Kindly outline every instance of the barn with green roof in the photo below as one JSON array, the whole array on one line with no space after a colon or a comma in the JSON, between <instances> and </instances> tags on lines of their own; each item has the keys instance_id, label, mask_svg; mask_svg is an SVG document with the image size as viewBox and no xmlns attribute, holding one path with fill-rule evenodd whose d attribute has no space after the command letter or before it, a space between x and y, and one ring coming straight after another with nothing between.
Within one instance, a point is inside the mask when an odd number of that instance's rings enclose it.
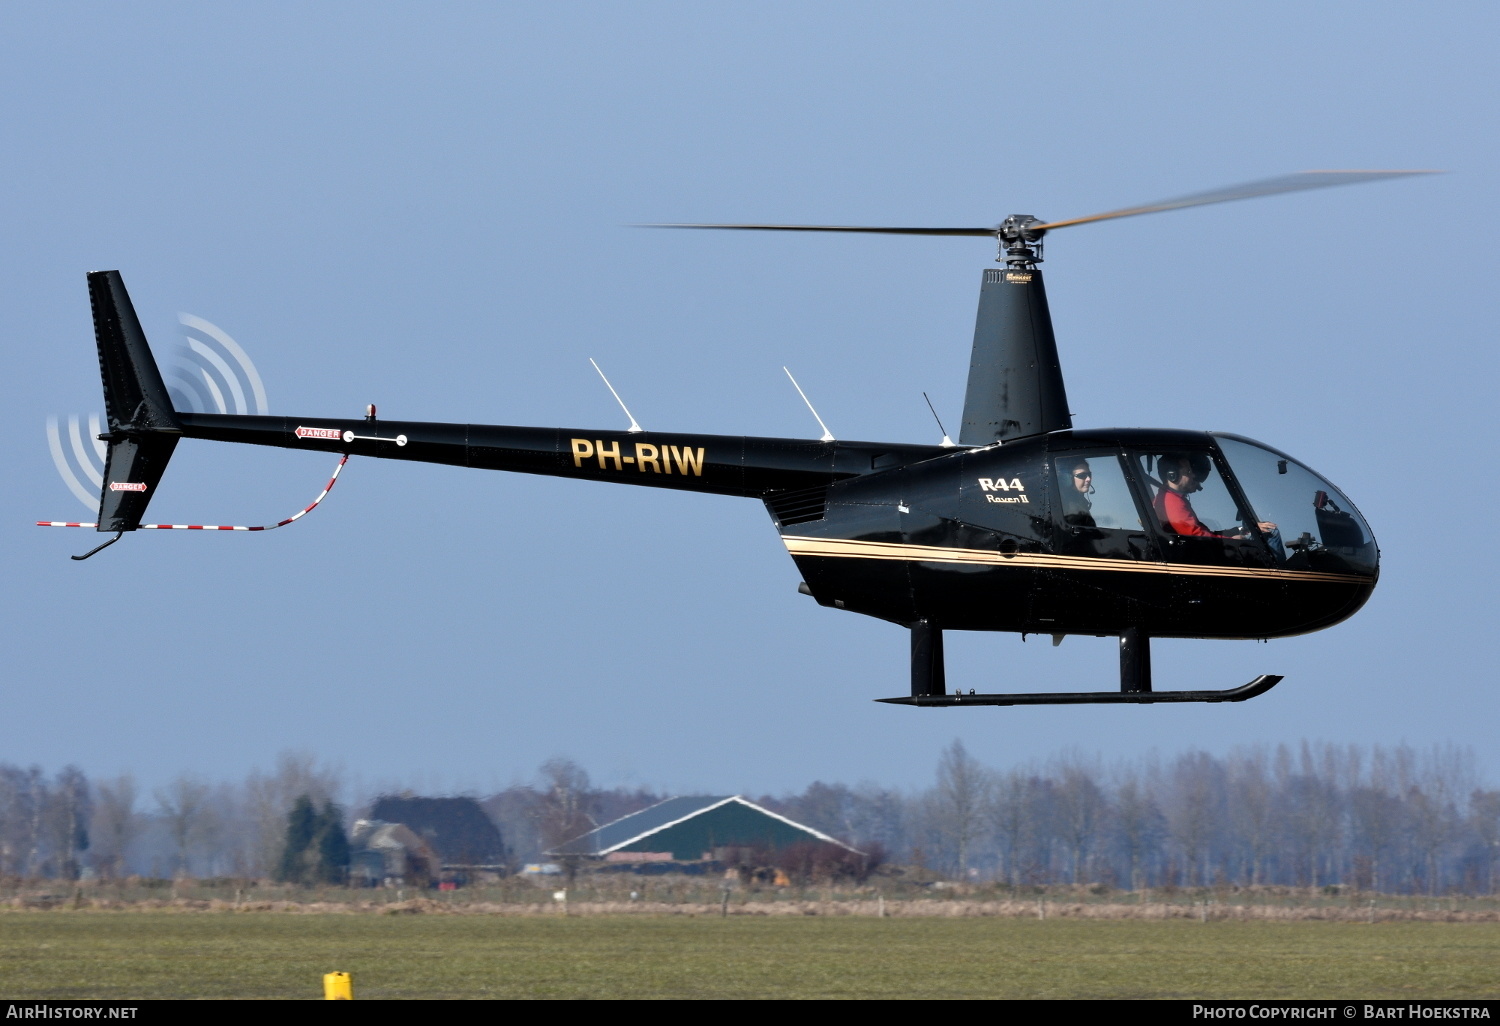
<instances>
[{"instance_id":1,"label":"barn with green roof","mask_svg":"<svg viewBox=\"0 0 1500 1026\"><path fill-rule=\"evenodd\" d=\"M546 853L552 857L624 862L699 862L715 860L723 849L739 848L778 850L812 842L826 843L859 854L855 849L830 836L754 804L740 795L674 797L600 827L562 844Z\"/></svg>"}]
</instances>

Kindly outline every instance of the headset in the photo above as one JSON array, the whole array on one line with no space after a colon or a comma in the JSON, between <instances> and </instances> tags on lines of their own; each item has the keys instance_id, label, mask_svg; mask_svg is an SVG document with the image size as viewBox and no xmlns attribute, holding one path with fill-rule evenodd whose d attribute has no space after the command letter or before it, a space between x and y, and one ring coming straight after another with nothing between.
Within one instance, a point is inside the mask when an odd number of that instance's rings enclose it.
<instances>
[{"instance_id":1,"label":"headset","mask_svg":"<svg viewBox=\"0 0 1500 1026\"><path fill-rule=\"evenodd\" d=\"M1172 485L1178 483L1183 476L1180 469L1183 462L1187 462L1193 476L1200 482L1206 479L1211 471L1211 462L1206 454L1169 453L1158 457L1158 463L1164 480Z\"/></svg>"}]
</instances>

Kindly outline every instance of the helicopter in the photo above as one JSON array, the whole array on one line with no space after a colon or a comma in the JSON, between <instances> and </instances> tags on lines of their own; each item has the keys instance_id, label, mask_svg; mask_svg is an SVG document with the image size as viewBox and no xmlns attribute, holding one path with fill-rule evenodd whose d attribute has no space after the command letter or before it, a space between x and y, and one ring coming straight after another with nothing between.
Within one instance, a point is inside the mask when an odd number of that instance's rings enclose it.
<instances>
[{"instance_id":1,"label":"helicopter","mask_svg":"<svg viewBox=\"0 0 1500 1026\"><path fill-rule=\"evenodd\" d=\"M918 707L1239 702L1266 693L1284 678L1270 673L1224 690L1154 691L1150 657L1151 638L1269 640L1323 629L1349 618L1366 603L1379 577L1379 546L1353 503L1329 481L1280 449L1235 434L1177 429L1075 429L1070 413L1041 270L1044 237L1054 230L1100 221L1316 188L1432 173L1424 171L1309 171L1065 221L1014 214L995 226L948 228L759 224L652 224L653 228L991 237L998 242L997 268L983 270L960 435L939 445L837 440L826 430L819 440L645 431L633 420L624 431L382 420L371 405L362 419L187 412L175 409L118 270L87 274L107 415L105 464L96 524L38 521L41 526L91 527L115 536L77 559L87 559L129 532L152 526L141 522L178 442L185 438L327 452L366 456L737 496L762 501L802 577L797 589L821 605L882 619L909 631L910 694L877 701ZM1118 691L987 693L947 689L942 637L951 630L1050 635L1055 645L1068 635L1119 637Z\"/></svg>"}]
</instances>

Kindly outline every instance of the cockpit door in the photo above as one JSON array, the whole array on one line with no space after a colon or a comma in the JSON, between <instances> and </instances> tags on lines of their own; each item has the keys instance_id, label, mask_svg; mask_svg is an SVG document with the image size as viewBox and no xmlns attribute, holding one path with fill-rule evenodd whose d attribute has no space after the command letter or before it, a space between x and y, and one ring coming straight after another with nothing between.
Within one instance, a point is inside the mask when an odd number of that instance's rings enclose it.
<instances>
[{"instance_id":1,"label":"cockpit door","mask_svg":"<svg viewBox=\"0 0 1500 1026\"><path fill-rule=\"evenodd\" d=\"M1163 559L1168 562L1210 566L1269 568L1275 565L1267 539L1218 455L1205 449L1131 453L1130 462L1151 504L1149 519Z\"/></svg>"},{"instance_id":2,"label":"cockpit door","mask_svg":"<svg viewBox=\"0 0 1500 1026\"><path fill-rule=\"evenodd\" d=\"M1171 581L1144 571L1136 565L1157 560L1152 534L1118 450L1096 447L1049 451L1046 463L1046 481L1051 509L1051 541L1047 558L1038 567L1027 622L1030 630L1057 635L1070 633L1109 634L1143 620L1146 608L1171 601Z\"/></svg>"},{"instance_id":3,"label":"cockpit door","mask_svg":"<svg viewBox=\"0 0 1500 1026\"><path fill-rule=\"evenodd\" d=\"M1267 537L1221 458L1209 448L1202 448L1131 452L1128 462L1150 504L1148 521L1156 536L1162 560L1171 567L1171 619L1178 631L1189 636L1222 633L1256 636L1259 624L1271 622L1285 610L1286 584L1273 570L1275 563Z\"/></svg>"}]
</instances>

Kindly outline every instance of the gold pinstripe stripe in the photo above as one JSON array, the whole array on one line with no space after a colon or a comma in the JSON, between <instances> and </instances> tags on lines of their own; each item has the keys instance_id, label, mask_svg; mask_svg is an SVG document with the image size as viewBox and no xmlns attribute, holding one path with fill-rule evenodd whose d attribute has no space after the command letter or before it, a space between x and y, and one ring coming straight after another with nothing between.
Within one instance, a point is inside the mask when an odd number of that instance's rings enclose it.
<instances>
[{"instance_id":1,"label":"gold pinstripe stripe","mask_svg":"<svg viewBox=\"0 0 1500 1026\"><path fill-rule=\"evenodd\" d=\"M1243 567L1213 566L1029 553L1018 553L1008 556L996 551L795 536L782 536L790 555L802 556L992 565L1075 570L1243 578L1265 578L1312 582L1360 583L1370 580L1362 575Z\"/></svg>"}]
</instances>

